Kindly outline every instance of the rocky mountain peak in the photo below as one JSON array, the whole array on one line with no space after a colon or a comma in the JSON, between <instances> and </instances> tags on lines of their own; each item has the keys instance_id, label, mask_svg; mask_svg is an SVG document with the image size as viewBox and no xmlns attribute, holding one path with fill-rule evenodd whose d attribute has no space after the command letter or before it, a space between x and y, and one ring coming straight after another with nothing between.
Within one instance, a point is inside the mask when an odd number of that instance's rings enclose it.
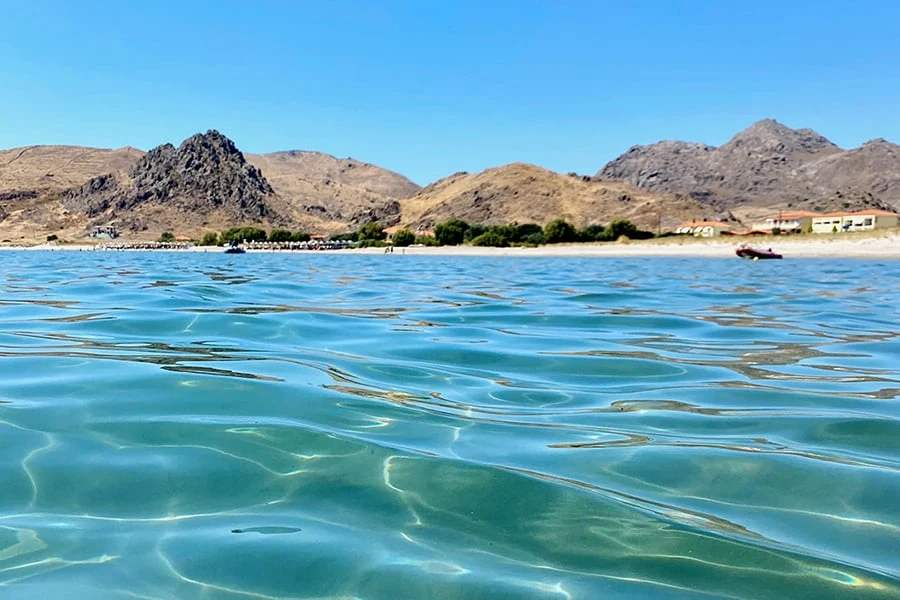
<instances>
[{"instance_id":1,"label":"rocky mountain peak","mask_svg":"<svg viewBox=\"0 0 900 600\"><path fill-rule=\"evenodd\" d=\"M213 129L203 133L198 133L184 140L179 148L179 152L208 157L215 160L230 159L240 163L246 162L242 153L231 139L220 133L219 131Z\"/></svg>"},{"instance_id":2,"label":"rocky mountain peak","mask_svg":"<svg viewBox=\"0 0 900 600\"><path fill-rule=\"evenodd\" d=\"M624 154L608 164L596 174L599 179L624 181L650 191L667 191L672 185L672 174L677 170L684 179L690 180L689 186L697 190L703 185L698 177L704 170L715 147L704 144L678 141L663 141L645 146L633 146Z\"/></svg>"},{"instance_id":3,"label":"rocky mountain peak","mask_svg":"<svg viewBox=\"0 0 900 600\"><path fill-rule=\"evenodd\" d=\"M900 146L889 141L884 138L877 138L864 142L861 148L868 149L874 149L895 150L900 149Z\"/></svg>"},{"instance_id":4,"label":"rocky mountain peak","mask_svg":"<svg viewBox=\"0 0 900 600\"><path fill-rule=\"evenodd\" d=\"M790 135L794 130L772 118L766 118L755 122L737 135L766 135L783 136Z\"/></svg>"},{"instance_id":5,"label":"rocky mountain peak","mask_svg":"<svg viewBox=\"0 0 900 600\"><path fill-rule=\"evenodd\" d=\"M785 155L800 153L808 154L839 151L839 148L825 137L811 129L806 128L794 130L773 119L764 119L753 124L737 134L727 143L719 149L724 152L739 148L743 151L756 152L775 152Z\"/></svg>"},{"instance_id":6,"label":"rocky mountain peak","mask_svg":"<svg viewBox=\"0 0 900 600\"><path fill-rule=\"evenodd\" d=\"M254 222L273 216L265 200L274 194L272 187L259 170L247 162L232 140L214 130L187 138L177 149L171 144L164 144L151 150L134 163L126 177L107 175L94 178L82 186L66 193L64 203L69 210L85 213L93 217L112 219L127 213L131 215L163 205L174 212L186 215L202 215L214 212L223 213L236 223Z\"/></svg>"},{"instance_id":7,"label":"rocky mountain peak","mask_svg":"<svg viewBox=\"0 0 900 600\"><path fill-rule=\"evenodd\" d=\"M630 149L597 172L599 177L627 182L650 191L689 194L715 208L728 210L747 205L758 206L788 205L796 208L824 206L824 201L836 197L838 191L852 189L860 191L866 203L886 203L900 207L900 147L883 140L874 140L859 148L845 151L811 128L793 129L773 119L765 119L752 124L719 148L702 145L668 141Z\"/></svg>"}]
</instances>

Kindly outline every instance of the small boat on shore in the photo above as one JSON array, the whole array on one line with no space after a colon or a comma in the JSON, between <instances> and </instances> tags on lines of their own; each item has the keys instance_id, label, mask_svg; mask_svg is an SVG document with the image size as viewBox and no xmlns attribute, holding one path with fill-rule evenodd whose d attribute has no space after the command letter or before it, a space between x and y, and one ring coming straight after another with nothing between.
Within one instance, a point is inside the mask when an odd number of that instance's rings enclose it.
<instances>
[{"instance_id":1,"label":"small boat on shore","mask_svg":"<svg viewBox=\"0 0 900 600\"><path fill-rule=\"evenodd\" d=\"M737 257L756 260L771 259L782 259L783 255L773 252L770 248L766 250L762 250L751 247L747 245L741 245L735 250Z\"/></svg>"}]
</instances>

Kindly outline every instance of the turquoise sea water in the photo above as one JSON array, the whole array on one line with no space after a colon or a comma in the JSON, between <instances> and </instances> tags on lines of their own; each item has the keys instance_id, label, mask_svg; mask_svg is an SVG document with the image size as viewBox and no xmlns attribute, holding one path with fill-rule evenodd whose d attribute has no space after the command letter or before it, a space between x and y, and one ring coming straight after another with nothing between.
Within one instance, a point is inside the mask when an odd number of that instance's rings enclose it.
<instances>
[{"instance_id":1,"label":"turquoise sea water","mask_svg":"<svg viewBox=\"0 0 900 600\"><path fill-rule=\"evenodd\" d=\"M491 598L571 599L576 598L898 598L900 582L900 262L413 257L409 256L3 252L0 270L0 599Z\"/></svg>"}]
</instances>

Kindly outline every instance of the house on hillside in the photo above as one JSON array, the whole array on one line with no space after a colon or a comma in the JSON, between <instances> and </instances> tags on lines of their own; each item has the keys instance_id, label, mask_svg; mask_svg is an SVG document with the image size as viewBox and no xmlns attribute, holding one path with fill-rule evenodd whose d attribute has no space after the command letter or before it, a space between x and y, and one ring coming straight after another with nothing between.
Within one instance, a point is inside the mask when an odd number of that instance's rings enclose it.
<instances>
[{"instance_id":1,"label":"house on hillside","mask_svg":"<svg viewBox=\"0 0 900 600\"><path fill-rule=\"evenodd\" d=\"M755 230L771 232L776 229L783 233L805 233L811 230L812 224L814 218L820 216L819 213L808 211L792 211L788 212L780 212L776 215L770 216L759 222L753 224L752 229Z\"/></svg>"},{"instance_id":2,"label":"house on hillside","mask_svg":"<svg viewBox=\"0 0 900 600\"><path fill-rule=\"evenodd\" d=\"M677 234L690 235L707 238L716 237L728 232L731 228L730 224L719 221L707 221L691 221L680 224L674 231Z\"/></svg>"},{"instance_id":3,"label":"house on hillside","mask_svg":"<svg viewBox=\"0 0 900 600\"><path fill-rule=\"evenodd\" d=\"M900 226L900 215L886 210L873 209L864 211L850 212L835 212L817 216L812 218L811 226L814 233L827 233L851 231L863 231Z\"/></svg>"}]
</instances>

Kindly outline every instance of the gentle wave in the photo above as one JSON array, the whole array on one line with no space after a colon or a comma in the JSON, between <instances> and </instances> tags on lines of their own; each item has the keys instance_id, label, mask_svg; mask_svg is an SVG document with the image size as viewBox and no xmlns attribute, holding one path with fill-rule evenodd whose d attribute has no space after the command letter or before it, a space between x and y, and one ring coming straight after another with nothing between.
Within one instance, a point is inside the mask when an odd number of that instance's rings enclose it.
<instances>
[{"instance_id":1,"label":"gentle wave","mask_svg":"<svg viewBox=\"0 0 900 600\"><path fill-rule=\"evenodd\" d=\"M900 596L898 499L900 495L900 274L896 263L872 261L784 261L777 264L691 259L545 259L378 256L7 252L0 288L0 596L6 598L481 598L887 598Z\"/></svg>"}]
</instances>

